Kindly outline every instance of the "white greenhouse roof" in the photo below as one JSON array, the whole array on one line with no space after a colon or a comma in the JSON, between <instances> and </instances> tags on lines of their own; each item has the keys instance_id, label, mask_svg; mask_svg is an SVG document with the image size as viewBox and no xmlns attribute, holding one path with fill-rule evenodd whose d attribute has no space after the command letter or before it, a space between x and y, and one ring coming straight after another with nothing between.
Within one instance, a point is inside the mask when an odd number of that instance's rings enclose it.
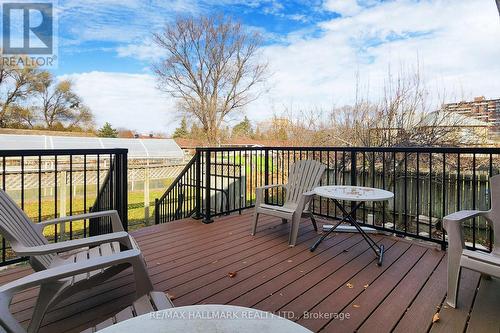
<instances>
[{"instance_id":1,"label":"white greenhouse roof","mask_svg":"<svg viewBox=\"0 0 500 333\"><path fill-rule=\"evenodd\" d=\"M108 149L115 148L124 148L128 149L129 158L174 158L183 159L184 153L173 139L135 139L88 137L58 136L34 135L22 135L0 134L0 150L29 150L34 149L38 150L53 149L95 149L104 148Z\"/></svg>"}]
</instances>

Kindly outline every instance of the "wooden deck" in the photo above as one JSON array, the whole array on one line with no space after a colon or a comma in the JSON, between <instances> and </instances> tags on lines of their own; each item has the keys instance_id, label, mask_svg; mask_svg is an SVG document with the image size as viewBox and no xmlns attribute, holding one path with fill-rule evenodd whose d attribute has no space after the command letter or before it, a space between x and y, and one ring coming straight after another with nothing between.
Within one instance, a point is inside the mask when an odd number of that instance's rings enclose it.
<instances>
[{"instance_id":1,"label":"wooden deck","mask_svg":"<svg viewBox=\"0 0 500 333\"><path fill-rule=\"evenodd\" d=\"M317 237L310 223L302 223L297 246L291 249L287 245L288 225L282 224L280 219L262 216L257 236L250 236L250 213L217 218L213 224L208 225L189 219L141 229L133 233L145 255L155 288L170 294L176 306L204 303L231 304L271 311L294 320L314 331L331 332L496 332L500 332L500 282L496 279L481 279L478 273L466 270L462 275L458 310L443 305L446 289L446 257L444 252L425 245L389 236L373 236L388 249L382 267L377 267L374 255L358 234L338 234L322 243L314 254L307 249ZM45 320L42 332L77 332L97 323L131 302L135 290L131 271L127 270L118 276L93 289L74 296L50 312ZM11 307L16 316L26 324L29 320L37 290L32 288L16 296ZM30 273L29 266L22 266L0 272L0 284ZM435 312L439 312L439 321L431 323Z\"/></svg>"}]
</instances>

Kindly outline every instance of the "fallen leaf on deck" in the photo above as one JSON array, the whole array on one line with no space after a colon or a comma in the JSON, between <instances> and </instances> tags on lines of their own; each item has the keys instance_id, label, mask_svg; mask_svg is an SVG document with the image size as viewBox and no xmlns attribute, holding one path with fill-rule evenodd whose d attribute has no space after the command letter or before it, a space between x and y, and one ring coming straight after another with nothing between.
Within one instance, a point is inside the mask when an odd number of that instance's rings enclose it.
<instances>
[{"instance_id":1,"label":"fallen leaf on deck","mask_svg":"<svg viewBox=\"0 0 500 333\"><path fill-rule=\"evenodd\" d=\"M286 261L290 263L293 262L293 260L289 260L291 259L288 260Z\"/></svg>"},{"instance_id":2,"label":"fallen leaf on deck","mask_svg":"<svg viewBox=\"0 0 500 333\"><path fill-rule=\"evenodd\" d=\"M166 292L165 294L166 294L169 299L170 297L170 300L174 300L176 298L174 294Z\"/></svg>"},{"instance_id":3,"label":"fallen leaf on deck","mask_svg":"<svg viewBox=\"0 0 500 333\"><path fill-rule=\"evenodd\" d=\"M361 305L354 304L353 307L355 308L359 308L360 306Z\"/></svg>"},{"instance_id":4,"label":"fallen leaf on deck","mask_svg":"<svg viewBox=\"0 0 500 333\"><path fill-rule=\"evenodd\" d=\"M229 272L228 275L230 278L234 278L237 274L237 272Z\"/></svg>"},{"instance_id":5,"label":"fallen leaf on deck","mask_svg":"<svg viewBox=\"0 0 500 333\"><path fill-rule=\"evenodd\" d=\"M369 287L369 284L365 284L364 287L365 289Z\"/></svg>"},{"instance_id":6,"label":"fallen leaf on deck","mask_svg":"<svg viewBox=\"0 0 500 333\"><path fill-rule=\"evenodd\" d=\"M432 323L435 323L439 321L440 320L439 313L435 313L432 319Z\"/></svg>"},{"instance_id":7,"label":"fallen leaf on deck","mask_svg":"<svg viewBox=\"0 0 500 333\"><path fill-rule=\"evenodd\" d=\"M211 263L214 264L218 262L218 260L216 260Z\"/></svg>"},{"instance_id":8,"label":"fallen leaf on deck","mask_svg":"<svg viewBox=\"0 0 500 333\"><path fill-rule=\"evenodd\" d=\"M354 288L354 287L351 283L347 283L346 286L350 289Z\"/></svg>"}]
</instances>

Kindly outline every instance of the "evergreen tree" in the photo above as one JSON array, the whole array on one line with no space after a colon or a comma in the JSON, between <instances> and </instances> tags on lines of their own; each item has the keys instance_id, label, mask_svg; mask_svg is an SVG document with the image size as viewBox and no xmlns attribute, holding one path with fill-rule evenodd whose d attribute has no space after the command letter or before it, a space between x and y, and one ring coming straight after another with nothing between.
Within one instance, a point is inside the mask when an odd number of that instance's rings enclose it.
<instances>
[{"instance_id":1,"label":"evergreen tree","mask_svg":"<svg viewBox=\"0 0 500 333\"><path fill-rule=\"evenodd\" d=\"M110 123L106 122L98 131L98 136L101 137L114 138L118 137L118 131L112 127Z\"/></svg>"},{"instance_id":2,"label":"evergreen tree","mask_svg":"<svg viewBox=\"0 0 500 333\"><path fill-rule=\"evenodd\" d=\"M189 132L187 126L187 122L185 117L183 117L181 121L180 127L176 128L173 134L173 138L185 138L189 136Z\"/></svg>"},{"instance_id":3,"label":"evergreen tree","mask_svg":"<svg viewBox=\"0 0 500 333\"><path fill-rule=\"evenodd\" d=\"M232 135L235 136L240 136L249 137L253 135L253 130L250 122L248 118L245 116L243 120L239 123L234 126L232 130Z\"/></svg>"}]
</instances>

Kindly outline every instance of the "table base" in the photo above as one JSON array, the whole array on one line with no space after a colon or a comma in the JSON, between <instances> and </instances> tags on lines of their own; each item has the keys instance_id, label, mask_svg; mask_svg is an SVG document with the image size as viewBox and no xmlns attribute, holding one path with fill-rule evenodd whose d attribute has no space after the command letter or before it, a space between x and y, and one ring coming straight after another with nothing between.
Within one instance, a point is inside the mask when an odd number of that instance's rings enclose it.
<instances>
[{"instance_id":1,"label":"table base","mask_svg":"<svg viewBox=\"0 0 500 333\"><path fill-rule=\"evenodd\" d=\"M335 204L343 213L344 217L327 232L322 235L311 247L309 251L314 252L321 242L327 237L342 223L347 221L353 226L354 226L368 244L378 258L377 266L382 266L384 251L384 245L379 245L372 239L369 236L362 228L353 216L356 211L364 202L358 202L350 212L347 212L338 200L332 199Z\"/></svg>"}]
</instances>

